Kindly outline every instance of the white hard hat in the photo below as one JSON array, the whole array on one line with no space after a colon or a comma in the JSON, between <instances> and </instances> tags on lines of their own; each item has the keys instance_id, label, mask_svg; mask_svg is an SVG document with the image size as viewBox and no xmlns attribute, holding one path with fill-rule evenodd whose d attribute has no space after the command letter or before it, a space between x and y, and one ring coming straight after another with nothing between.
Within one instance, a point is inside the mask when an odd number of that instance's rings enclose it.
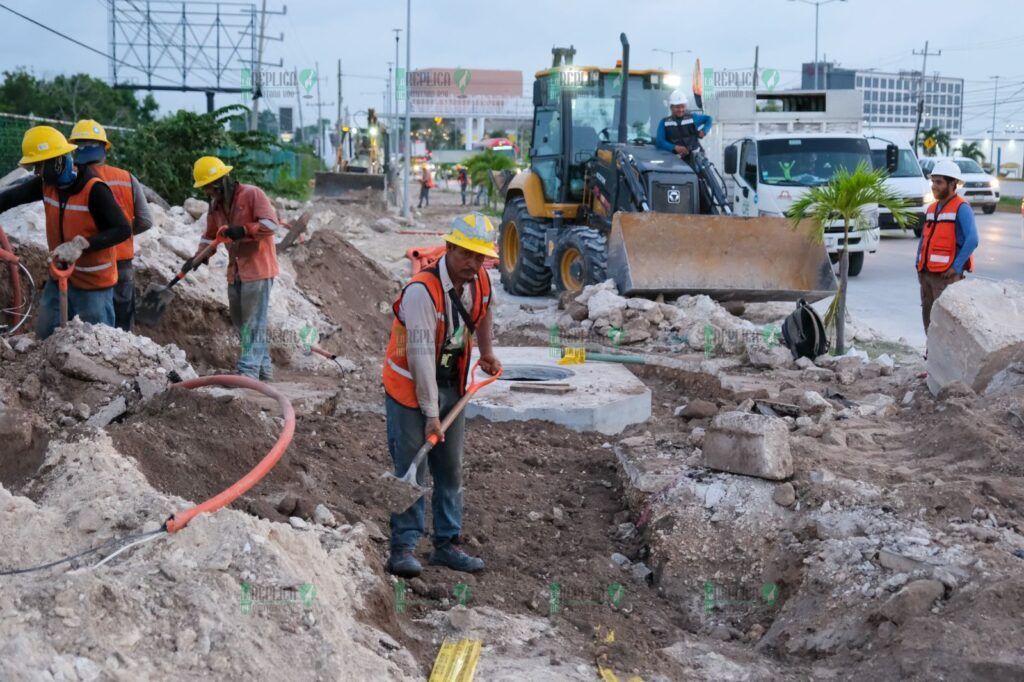
<instances>
[{"instance_id":1,"label":"white hard hat","mask_svg":"<svg viewBox=\"0 0 1024 682\"><path fill-rule=\"evenodd\" d=\"M689 99L684 91L680 90L675 90L669 95L668 104L672 106L684 104L689 106Z\"/></svg>"},{"instance_id":2,"label":"white hard hat","mask_svg":"<svg viewBox=\"0 0 1024 682\"><path fill-rule=\"evenodd\" d=\"M937 162L931 171L930 175L937 175L952 178L960 182L964 181L959 167L954 161L947 159L942 159Z\"/></svg>"}]
</instances>

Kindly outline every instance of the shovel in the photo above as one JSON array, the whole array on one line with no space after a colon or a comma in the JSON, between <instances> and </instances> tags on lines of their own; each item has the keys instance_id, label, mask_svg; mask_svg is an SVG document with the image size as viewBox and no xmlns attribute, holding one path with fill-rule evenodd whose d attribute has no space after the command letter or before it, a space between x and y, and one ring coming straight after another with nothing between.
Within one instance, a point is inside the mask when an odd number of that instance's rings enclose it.
<instances>
[{"instance_id":1,"label":"shovel","mask_svg":"<svg viewBox=\"0 0 1024 682\"><path fill-rule=\"evenodd\" d=\"M66 268L61 268L55 260L50 262L49 267L49 272L58 284L60 313L60 327L66 326L68 319L68 282L75 269L74 264L65 264Z\"/></svg>"},{"instance_id":2,"label":"shovel","mask_svg":"<svg viewBox=\"0 0 1024 682\"><path fill-rule=\"evenodd\" d=\"M174 292L170 290L174 285L185 277L188 272L197 268L199 263L213 255L217 248L224 240L220 237L216 238L194 257L188 261L167 285L161 286L151 283L148 287L136 312L136 319L145 326L153 326L157 324L169 303L174 298Z\"/></svg>"},{"instance_id":3,"label":"shovel","mask_svg":"<svg viewBox=\"0 0 1024 682\"><path fill-rule=\"evenodd\" d=\"M429 490L417 484L417 472L429 452L440 440L436 434L431 434L416 454L404 475L399 478L388 471L380 477L378 487L389 509L403 512L414 504ZM502 375L500 371L468 386L466 392L445 416L440 425L442 434L446 431L459 415L472 397L478 390L498 379ZM479 359L471 370L470 377L474 377L479 364Z\"/></svg>"}]
</instances>

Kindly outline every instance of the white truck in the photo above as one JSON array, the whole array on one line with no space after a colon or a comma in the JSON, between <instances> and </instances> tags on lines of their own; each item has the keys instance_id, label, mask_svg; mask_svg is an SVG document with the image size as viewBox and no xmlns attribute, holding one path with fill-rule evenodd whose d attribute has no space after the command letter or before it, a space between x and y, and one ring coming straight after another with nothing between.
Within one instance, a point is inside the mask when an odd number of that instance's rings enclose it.
<instances>
[{"instance_id":1,"label":"white truck","mask_svg":"<svg viewBox=\"0 0 1024 682\"><path fill-rule=\"evenodd\" d=\"M719 96L705 103L705 111L715 119L712 131L702 143L711 161L722 171L735 216L784 216L791 203L812 187L827 183L841 166L852 170L861 162L872 168L870 148L862 132L862 93L855 90L828 90L824 91L787 91L756 93L727 93L739 96ZM869 229L861 231L851 229L847 245L850 252L849 276L858 276L863 266L864 254L877 251L880 240L877 205L868 206ZM825 226L825 246L833 262L837 263L843 239L842 220Z\"/></svg>"},{"instance_id":2,"label":"white truck","mask_svg":"<svg viewBox=\"0 0 1024 682\"><path fill-rule=\"evenodd\" d=\"M920 237L923 229L923 219L926 207L934 201L930 187L930 183L925 177L920 163L910 144L896 140L889 139L889 135L881 134L867 137L875 168L886 168L886 151L889 145L897 144L898 148L897 167L887 173L886 185L905 200L913 217L906 229L912 229L915 235ZM883 230L900 230L893 220L888 210L879 208L879 227Z\"/></svg>"}]
</instances>

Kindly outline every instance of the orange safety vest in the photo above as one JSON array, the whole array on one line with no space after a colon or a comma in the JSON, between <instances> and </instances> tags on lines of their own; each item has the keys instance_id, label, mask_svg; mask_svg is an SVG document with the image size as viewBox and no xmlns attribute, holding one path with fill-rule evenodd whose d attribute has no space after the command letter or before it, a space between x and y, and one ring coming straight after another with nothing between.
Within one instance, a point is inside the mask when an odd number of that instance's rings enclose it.
<instances>
[{"instance_id":1,"label":"orange safety vest","mask_svg":"<svg viewBox=\"0 0 1024 682\"><path fill-rule=\"evenodd\" d=\"M926 212L921 241L921 246L917 266L919 272L925 271L939 273L944 272L953 265L956 258L956 216L960 206L968 202L954 194L953 198L943 205L941 213L935 214L938 210L938 201L931 204ZM965 271L973 271L973 254L965 265Z\"/></svg>"},{"instance_id":2,"label":"orange safety vest","mask_svg":"<svg viewBox=\"0 0 1024 682\"><path fill-rule=\"evenodd\" d=\"M124 213L130 225L134 225L135 211L134 195L132 189L132 177L130 173L124 170L104 164L91 164L91 168L110 188L116 201ZM130 237L115 246L115 257L116 261L132 260L134 253L134 237Z\"/></svg>"},{"instance_id":3,"label":"orange safety vest","mask_svg":"<svg viewBox=\"0 0 1024 682\"><path fill-rule=\"evenodd\" d=\"M404 288L393 305L394 319L383 368L383 383L386 393L402 405L414 409L419 407L413 375L409 369L407 350L407 332L398 315L403 297L407 287L415 283L421 283L426 286L435 307L437 323L435 340L436 362L441 358L447 330L445 294L437 265L417 273ZM472 309L469 311L472 325L475 329L488 311L491 295L491 283L487 273L482 267L475 278ZM472 348L472 335L466 333L466 347L458 359L459 393L464 396Z\"/></svg>"},{"instance_id":4,"label":"orange safety vest","mask_svg":"<svg viewBox=\"0 0 1024 682\"><path fill-rule=\"evenodd\" d=\"M77 236L92 237L98 234L98 229L88 207L89 196L94 184L103 182L97 177L92 177L87 180L82 190L71 196L62 204L56 186L44 185L44 204L48 245L51 251L61 244L70 241ZM75 263L75 269L69 280L72 285L82 290L97 290L114 286L117 282L117 272L114 254L114 246L85 253Z\"/></svg>"}]
</instances>

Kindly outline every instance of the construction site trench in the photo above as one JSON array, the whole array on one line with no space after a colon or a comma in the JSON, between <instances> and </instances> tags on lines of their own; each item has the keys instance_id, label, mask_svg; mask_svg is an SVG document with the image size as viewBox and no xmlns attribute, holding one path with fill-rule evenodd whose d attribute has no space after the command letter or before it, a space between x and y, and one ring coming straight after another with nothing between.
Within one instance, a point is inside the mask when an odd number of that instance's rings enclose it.
<instances>
[{"instance_id":1,"label":"construction site trench","mask_svg":"<svg viewBox=\"0 0 1024 682\"><path fill-rule=\"evenodd\" d=\"M436 189L433 204L408 220L368 204L321 199L305 204L275 201L284 220L310 212L307 234L280 256L282 273L272 293L270 345L276 366L272 386L290 398L297 415L294 439L273 471L226 509L195 518L184 530L135 547L94 569L110 548L46 570L0 577L0 679L155 679L164 678L425 679L444 640L481 640L477 679L809 679L1019 679L1024 676L1020 614L1024 609L1024 393L1020 387L992 398L957 389L931 396L921 356L851 321L850 335L865 354L796 363L772 334L793 304L754 304L726 309L704 296L671 300L621 299L610 283L588 288L578 297L518 298L505 294L494 272L496 346L541 348L552 358L568 346L630 355L644 362L623 366L650 391L650 416L613 434L573 429L540 419L493 421L479 415L467 421L464 467L465 549L487 561L484 572L469 575L427 565L427 539L416 550L425 568L419 579L399 580L385 572L390 511L373 483L390 468L379 369L391 326L391 304L409 273L406 249L440 244L438 235L462 209L457 193ZM128 333L74 321L43 342L21 333L0 341L0 572L42 564L113 540L158 529L171 515L223 491L264 458L283 428L277 402L250 392L220 388L183 389L174 382L231 369L240 347L227 312L223 252L183 282L158 325ZM139 238L135 286L166 282L194 248L205 220L201 201L159 212L157 226ZM728 470L709 460L726 422L770 421L785 444L790 470L775 477ZM46 278L42 208L28 206L0 215L0 222L38 283ZM308 352L311 340L338 360Z\"/></svg>"}]
</instances>

